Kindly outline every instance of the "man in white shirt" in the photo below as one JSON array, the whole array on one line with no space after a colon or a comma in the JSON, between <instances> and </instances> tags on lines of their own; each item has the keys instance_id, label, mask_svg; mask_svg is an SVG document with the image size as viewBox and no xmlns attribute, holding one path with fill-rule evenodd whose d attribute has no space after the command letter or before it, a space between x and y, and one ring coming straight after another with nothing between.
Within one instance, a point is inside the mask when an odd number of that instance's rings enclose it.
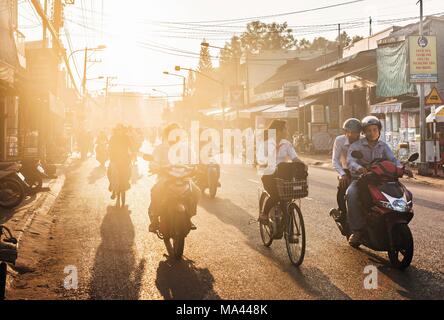
<instances>
[{"instance_id":1,"label":"man in white shirt","mask_svg":"<svg viewBox=\"0 0 444 320\"><path fill-rule=\"evenodd\" d=\"M334 143L332 157L332 165L339 175L338 178L339 181L338 186L337 197L338 209L332 209L329 214L339 219L345 216L346 211L345 196L346 191L351 181L351 176L347 166L347 153L351 144L358 140L359 140L362 129L361 120L354 118L349 118L344 122L343 127L344 134L337 137Z\"/></svg>"}]
</instances>

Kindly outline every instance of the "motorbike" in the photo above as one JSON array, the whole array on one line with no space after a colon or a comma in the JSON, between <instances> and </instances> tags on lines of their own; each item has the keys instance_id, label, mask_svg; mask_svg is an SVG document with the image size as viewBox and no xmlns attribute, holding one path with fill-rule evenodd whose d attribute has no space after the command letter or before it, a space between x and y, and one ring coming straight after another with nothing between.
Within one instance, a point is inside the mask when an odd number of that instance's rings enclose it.
<instances>
[{"instance_id":1,"label":"motorbike","mask_svg":"<svg viewBox=\"0 0 444 320\"><path fill-rule=\"evenodd\" d=\"M218 163L212 161L208 164L199 166L197 173L194 179L195 182L204 194L205 189L208 189L210 197L214 199L216 195L218 187L221 186L219 181L220 175L220 167Z\"/></svg>"},{"instance_id":2,"label":"motorbike","mask_svg":"<svg viewBox=\"0 0 444 320\"><path fill-rule=\"evenodd\" d=\"M162 210L160 218L159 230L156 232L159 239L163 240L169 256L177 259L181 259L183 255L185 240L191 230L191 218L192 206L198 205L193 202L193 187L192 178L195 174L196 170L194 166L178 165L168 165L151 172L154 174L160 174L166 178L164 200L161 206ZM144 155L144 159L148 161L152 161L152 157L148 155Z\"/></svg>"},{"instance_id":3,"label":"motorbike","mask_svg":"<svg viewBox=\"0 0 444 320\"><path fill-rule=\"evenodd\" d=\"M5 300L5 294L7 275L7 264L9 263L15 265L16 260L18 255L17 252L17 239L13 237L11 231L3 225L0 225L0 300Z\"/></svg>"},{"instance_id":4,"label":"motorbike","mask_svg":"<svg viewBox=\"0 0 444 320\"><path fill-rule=\"evenodd\" d=\"M42 164L40 160L36 159L28 159L21 162L22 166L19 172L25 177L25 181L28 187L28 194L31 195L41 191L49 191L49 188L43 188L43 179L52 179L56 178L55 174L50 174L48 171L55 171L55 167L53 170L45 170L45 168Z\"/></svg>"},{"instance_id":5,"label":"motorbike","mask_svg":"<svg viewBox=\"0 0 444 320\"><path fill-rule=\"evenodd\" d=\"M0 207L11 209L19 205L23 200L27 194L29 186L25 181L25 177L20 172L22 165L16 162L0 162Z\"/></svg>"},{"instance_id":6,"label":"motorbike","mask_svg":"<svg viewBox=\"0 0 444 320\"><path fill-rule=\"evenodd\" d=\"M362 244L363 245L375 251L386 251L392 266L398 269L406 269L411 263L414 252L414 243L412 234L408 225L414 215L412 194L399 180L406 172L405 165L401 168L396 167L392 162L380 159L376 159L364 167L369 171L358 178L358 185L360 192L361 207L365 211L367 223L364 232ZM329 212L342 234L348 239L351 235L351 231L347 219L347 213L333 209ZM417 160L419 155L418 153L414 153L408 158L408 162L413 162ZM362 159L363 155L358 151L353 151L351 155L357 159Z\"/></svg>"}]
</instances>

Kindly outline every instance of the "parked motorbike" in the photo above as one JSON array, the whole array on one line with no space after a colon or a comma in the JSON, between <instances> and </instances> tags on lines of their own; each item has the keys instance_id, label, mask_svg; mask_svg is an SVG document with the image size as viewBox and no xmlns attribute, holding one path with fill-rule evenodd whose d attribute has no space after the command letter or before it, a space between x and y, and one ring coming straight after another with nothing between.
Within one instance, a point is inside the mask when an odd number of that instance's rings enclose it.
<instances>
[{"instance_id":1,"label":"parked motorbike","mask_svg":"<svg viewBox=\"0 0 444 320\"><path fill-rule=\"evenodd\" d=\"M11 209L17 206L22 202L26 195L29 187L25 181L25 177L20 172L22 165L16 162L0 162L0 207Z\"/></svg>"},{"instance_id":2,"label":"parked motorbike","mask_svg":"<svg viewBox=\"0 0 444 320\"><path fill-rule=\"evenodd\" d=\"M412 261L414 250L414 246L413 237L408 224L412 220L414 213L413 208L412 193L398 180L406 173L405 165L401 168L396 167L392 162L380 159L374 159L366 168L368 172L360 176L358 181L358 185L360 189L361 207L365 211L367 219L367 224L364 233L362 245L376 251L386 251L392 266L399 269L404 269L408 267ZM335 221L340 231L348 239L351 235L346 212L342 212L332 209L329 213ZM419 154L415 153L408 158L408 162L413 162L418 159ZM362 159L363 155L358 151L353 151L352 156L357 159Z\"/></svg>"},{"instance_id":3,"label":"parked motorbike","mask_svg":"<svg viewBox=\"0 0 444 320\"><path fill-rule=\"evenodd\" d=\"M43 188L43 179L49 179L56 178L55 174L49 174L42 164L40 160L36 159L28 159L22 161L22 166L19 172L25 177L25 181L28 186L28 194L34 194L41 191L48 191L48 188ZM54 172L55 170L49 170Z\"/></svg>"},{"instance_id":4,"label":"parked motorbike","mask_svg":"<svg viewBox=\"0 0 444 320\"><path fill-rule=\"evenodd\" d=\"M9 263L15 265L16 260L18 255L17 252L17 239L13 237L11 231L3 225L0 225L0 300L5 300L5 294L7 275L7 264Z\"/></svg>"},{"instance_id":5,"label":"parked motorbike","mask_svg":"<svg viewBox=\"0 0 444 320\"><path fill-rule=\"evenodd\" d=\"M215 198L217 192L217 188L221 186L219 181L220 175L220 165L213 161L208 164L199 166L197 173L194 179L195 182L204 194L205 189L209 189L209 194L211 198Z\"/></svg>"},{"instance_id":6,"label":"parked motorbike","mask_svg":"<svg viewBox=\"0 0 444 320\"><path fill-rule=\"evenodd\" d=\"M151 172L159 174L167 178L165 185L164 201L162 205L163 210L160 216L160 220L159 229L156 235L164 242L169 256L177 259L181 259L184 249L185 239L191 230L191 214L192 210L191 206L195 206L192 178L195 174L196 170L194 166L178 165L170 165ZM144 155L144 159L148 161L152 161L152 156L148 155Z\"/></svg>"}]
</instances>

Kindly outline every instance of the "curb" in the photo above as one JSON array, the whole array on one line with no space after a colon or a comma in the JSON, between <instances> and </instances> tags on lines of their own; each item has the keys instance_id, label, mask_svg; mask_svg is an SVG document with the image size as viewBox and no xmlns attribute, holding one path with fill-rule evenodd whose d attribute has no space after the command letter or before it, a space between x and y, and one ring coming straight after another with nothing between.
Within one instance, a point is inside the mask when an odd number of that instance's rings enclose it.
<instances>
[{"instance_id":1,"label":"curb","mask_svg":"<svg viewBox=\"0 0 444 320\"><path fill-rule=\"evenodd\" d=\"M64 163L59 166L61 171L57 179L51 180L48 184L51 190L41 194L27 210L24 216L24 221L21 221L14 226L15 232L15 236L17 239L18 259L20 259L20 244L23 237L32 225L36 218L43 213L49 213L63 188L65 181L65 169L69 167L72 163L72 159L68 158ZM17 265L8 268L8 280L6 286L6 290L10 290L12 289L15 278L19 273L17 270Z\"/></svg>"}]
</instances>

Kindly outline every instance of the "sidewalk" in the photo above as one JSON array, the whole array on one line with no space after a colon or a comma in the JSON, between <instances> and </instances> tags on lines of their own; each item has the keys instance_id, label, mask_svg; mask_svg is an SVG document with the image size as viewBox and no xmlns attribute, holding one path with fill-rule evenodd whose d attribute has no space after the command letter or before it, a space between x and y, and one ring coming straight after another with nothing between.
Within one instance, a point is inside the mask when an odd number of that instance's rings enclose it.
<instances>
[{"instance_id":1,"label":"sidewalk","mask_svg":"<svg viewBox=\"0 0 444 320\"><path fill-rule=\"evenodd\" d=\"M18 258L15 266L8 266L7 299L9 290L12 286L17 287L21 284L15 282L19 275L35 271L35 265L39 262L36 261L34 253L40 250L40 241L49 235L49 231L53 222L48 214L62 189L64 184L65 178L64 171L73 163L70 157L65 163L57 166L57 179L44 181L44 185L49 187L51 191L39 193L37 195L27 198L19 207L12 210L0 209L0 223L9 228L18 241Z\"/></svg>"},{"instance_id":2,"label":"sidewalk","mask_svg":"<svg viewBox=\"0 0 444 320\"><path fill-rule=\"evenodd\" d=\"M331 155L325 154L321 154L317 155L313 154L300 154L300 158L309 165L324 168L330 170L334 170L331 163ZM408 178L404 178L402 179L411 183L415 183L422 184L439 188L444 188L444 178L433 177L427 176L421 176L417 174L417 169L413 168L414 175L414 179Z\"/></svg>"}]
</instances>

